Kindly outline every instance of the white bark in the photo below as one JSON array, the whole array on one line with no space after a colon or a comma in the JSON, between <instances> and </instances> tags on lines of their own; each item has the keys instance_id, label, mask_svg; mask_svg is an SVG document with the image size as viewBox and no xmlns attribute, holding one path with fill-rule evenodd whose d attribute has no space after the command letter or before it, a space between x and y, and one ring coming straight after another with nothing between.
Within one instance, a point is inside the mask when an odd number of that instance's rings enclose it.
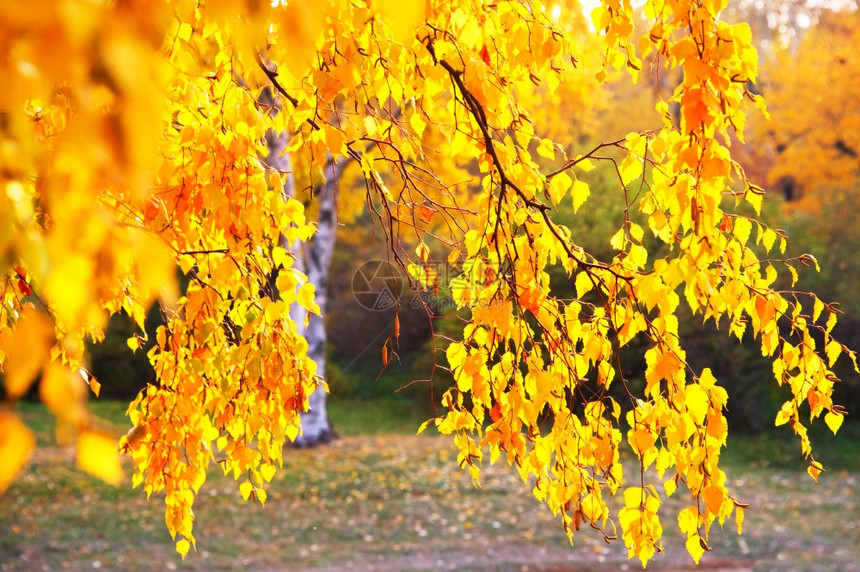
<instances>
[{"instance_id":1,"label":"white bark","mask_svg":"<svg viewBox=\"0 0 860 572\"><path fill-rule=\"evenodd\" d=\"M302 252L299 258L303 260L304 270L315 289L315 300L320 309L320 315L311 314L305 333L308 344L308 357L317 364L317 374L325 378L326 352L326 333L324 323L327 301L328 285L336 233L336 189L339 173L329 175L329 180L323 185L315 199L318 206L317 230L313 238L307 243L298 245ZM295 443L300 446L310 446L331 441L335 436L330 423L326 407L327 393L322 387L318 387L309 398L309 411L302 415L302 431ZM298 305L294 305L295 311L301 314L301 324L304 326L306 311Z\"/></svg>"},{"instance_id":2,"label":"white bark","mask_svg":"<svg viewBox=\"0 0 860 572\"><path fill-rule=\"evenodd\" d=\"M316 301L320 309L320 315L311 315L306 328L307 311L294 303L290 313L300 334L304 335L308 343L308 357L317 364L317 375L325 378L326 348L326 338L324 319L326 309L328 282L336 234L336 190L342 167L330 159L326 175L328 179L314 198L318 206L317 232L308 243L283 244L285 248L296 256L293 267L307 274L309 282L315 286ZM320 385L309 398L309 410L301 415L302 431L294 444L307 447L329 442L336 436L332 429L326 407L327 393ZM284 151L288 141L288 134L270 132L267 136L268 153L265 163L284 174L284 192L286 196L295 197L295 186L289 153Z\"/></svg>"}]
</instances>

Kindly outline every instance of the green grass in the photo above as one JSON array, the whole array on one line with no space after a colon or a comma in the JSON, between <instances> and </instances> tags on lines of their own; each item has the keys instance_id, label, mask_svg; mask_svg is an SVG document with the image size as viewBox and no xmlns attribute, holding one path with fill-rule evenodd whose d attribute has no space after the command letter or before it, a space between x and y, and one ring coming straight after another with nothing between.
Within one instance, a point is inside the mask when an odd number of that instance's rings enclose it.
<instances>
[{"instance_id":1,"label":"green grass","mask_svg":"<svg viewBox=\"0 0 860 572\"><path fill-rule=\"evenodd\" d=\"M71 454L54 445L52 419L40 405L19 403L19 411L44 445L0 502L0 570L69 569L147 570L169 568L205 570L233 569L338 570L351 562L356 569L433 570L454 566L462 570L519 570L524 566L547 569L615 569L628 562L622 543L604 544L600 535L586 528L579 533L572 549L557 519L535 501L529 490L505 463L485 468L480 490L457 465L456 452L449 438L413 435L422 418L394 400L380 402L332 400L330 414L342 438L326 448L285 451L284 465L268 488L269 499L265 506L242 502L236 483L213 468L196 501L194 510L198 549L181 562L164 525L162 499L125 486L113 488L75 470ZM712 532L711 548L702 563L712 568L852 570L860 560L860 450L858 428L846 425L836 438L814 433L816 456L828 469L817 484L805 474L796 439L785 431L761 436L733 436L724 458L729 484L741 502L749 502L744 536L737 536L733 522ZM690 565L672 515L684 502L680 489L665 505L666 555L656 558L654 569L678 569ZM93 412L119 433L127 430L123 403L92 401ZM636 467L630 465L624 474L635 479Z\"/></svg>"},{"instance_id":2,"label":"green grass","mask_svg":"<svg viewBox=\"0 0 860 572\"><path fill-rule=\"evenodd\" d=\"M414 435L419 425L428 418L428 415L416 411L406 402L393 399L381 399L375 402L361 399L347 401L343 400L331 399L328 404L329 414L335 431L342 436L364 436L385 434L408 435Z\"/></svg>"},{"instance_id":3,"label":"green grass","mask_svg":"<svg viewBox=\"0 0 860 572\"><path fill-rule=\"evenodd\" d=\"M753 469L766 468L794 470L804 470L809 463L803 459L799 438L786 426L772 428L769 432L752 435L740 435L730 434L722 459L728 466ZM809 432L815 459L823 464L828 470L856 472L860 474L860 423L845 423L835 436L819 419L812 427Z\"/></svg>"}]
</instances>

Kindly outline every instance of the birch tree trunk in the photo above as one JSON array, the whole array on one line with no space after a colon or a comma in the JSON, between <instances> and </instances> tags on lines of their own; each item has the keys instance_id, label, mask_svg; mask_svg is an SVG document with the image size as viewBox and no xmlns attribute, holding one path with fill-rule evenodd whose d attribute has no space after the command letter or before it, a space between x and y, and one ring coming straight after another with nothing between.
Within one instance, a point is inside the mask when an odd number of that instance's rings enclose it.
<instances>
[{"instance_id":1,"label":"birch tree trunk","mask_svg":"<svg viewBox=\"0 0 860 572\"><path fill-rule=\"evenodd\" d=\"M320 188L315 200L318 205L317 232L308 243L282 244L286 249L295 255L294 268L305 273L315 288L316 301L320 309L320 316L311 314L306 326L307 312L297 304L292 304L291 317L296 323L298 332L306 337L308 344L308 357L317 364L317 375L325 378L326 350L326 334L324 325L329 275L336 233L336 190L342 167L330 158L326 183ZM332 429L326 408L327 392L320 385L309 398L309 410L301 415L302 432L295 441L296 446L306 447L329 442L336 437ZM267 136L267 164L284 174L284 192L286 196L295 197L295 184L290 155L285 151L289 138L288 133L269 132Z\"/></svg>"}]
</instances>

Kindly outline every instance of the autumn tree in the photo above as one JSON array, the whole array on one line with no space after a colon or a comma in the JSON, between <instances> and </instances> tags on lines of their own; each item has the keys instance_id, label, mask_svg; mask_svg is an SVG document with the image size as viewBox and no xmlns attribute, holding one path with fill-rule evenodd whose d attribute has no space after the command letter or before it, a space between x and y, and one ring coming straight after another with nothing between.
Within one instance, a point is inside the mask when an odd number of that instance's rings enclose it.
<instances>
[{"instance_id":1,"label":"autumn tree","mask_svg":"<svg viewBox=\"0 0 860 572\"><path fill-rule=\"evenodd\" d=\"M78 428L78 460L85 469L119 482L118 461L99 454L107 440L93 429L79 398L81 374L97 392L82 351L84 338L100 339L108 314L125 311L141 328L145 310L157 299L165 320L148 355L158 377L129 406L133 428L119 445L135 461L134 485L165 494L166 524L183 556L194 543L192 505L213 461L240 480L241 495L265 503L265 484L276 472L285 442L297 439L310 396L323 383L302 332L318 308L299 250L315 231L298 196L337 177L331 166L346 156L360 169L368 207L384 228L394 262L428 285L433 239L447 243L447 262L464 270L451 291L467 319L445 357L456 384L443 395L444 412L426 424L454 437L460 463L479 483L481 462L504 459L560 519L571 538L584 523L621 542L645 564L661 548L663 498L677 493L686 500L676 519L695 561L704 553L712 526L734 515L740 529L744 506L732 493L718 461L728 433L724 413L729 396L710 371L690 368L677 327L679 312L689 312L739 338L748 330L755 336L787 398L775 422L796 432L814 478L823 468L813 457L805 423L820 417L836 432L845 412L832 401L835 360L854 355L831 335L839 308L800 291L774 289L779 272L815 264L811 256L784 259L785 236L737 210L744 201L758 212L763 193L730 157L730 134L742 139L749 103L763 111L763 100L748 91L758 72L749 26L720 22L723 0L646 2L646 30L636 33L631 3L606 0L590 13L592 28L583 27L578 3L421 1L213 2L3 5L2 128L3 306L0 337L7 401L15 402L41 372L40 393L47 406ZM680 70L681 82L655 109L655 127L587 147L563 145L545 135L551 128L528 110L539 90L556 91L592 47L603 55L600 69L576 80L599 83L614 69L636 76ZM615 204L622 215L606 254L587 253L557 218L557 205L566 200L576 212L590 199ZM23 465L34 439L8 407L0 415L3 487ZM639 393L624 375L620 353L635 340L645 345L645 386ZM478 191L469 205L462 204L443 166L450 157L462 158ZM592 197L587 172L604 168L615 176L614 195ZM550 273L561 271L576 295L562 298L551 288ZM266 141L289 136L290 170ZM637 456L639 469L626 476L618 457L624 445ZM174 282L177 267L189 282L180 292ZM437 216L450 231L441 234L430 224ZM623 388L620 402L608 392L612 385ZM418 248L403 248L405 235L413 237Z\"/></svg>"},{"instance_id":2,"label":"autumn tree","mask_svg":"<svg viewBox=\"0 0 860 572\"><path fill-rule=\"evenodd\" d=\"M856 9L837 12L822 12L814 26L805 31L796 50L783 49L775 51L773 64L767 66L762 88L770 103L772 122L755 122L755 131L758 139L767 143L771 158L767 183L783 192L787 200L800 200L799 206L807 210L819 210L823 192L853 186L860 177L860 115L855 104L860 98L860 88L853 79L860 71L860 12Z\"/></svg>"}]
</instances>

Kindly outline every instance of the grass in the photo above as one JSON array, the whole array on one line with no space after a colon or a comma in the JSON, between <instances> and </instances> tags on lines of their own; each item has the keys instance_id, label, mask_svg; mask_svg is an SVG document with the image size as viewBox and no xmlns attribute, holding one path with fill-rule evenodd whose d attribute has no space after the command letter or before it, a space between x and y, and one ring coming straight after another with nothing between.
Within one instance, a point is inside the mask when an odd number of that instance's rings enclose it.
<instances>
[{"instance_id":1,"label":"grass","mask_svg":"<svg viewBox=\"0 0 860 572\"><path fill-rule=\"evenodd\" d=\"M805 469L807 463L803 459L799 440L787 426L773 427L770 432L754 435L730 435L727 448L722 458L730 466L736 467L784 469ZM809 433L813 448L813 457L833 471L847 471L860 473L860 423L845 423L835 436L819 419L810 429Z\"/></svg>"},{"instance_id":2,"label":"grass","mask_svg":"<svg viewBox=\"0 0 860 572\"><path fill-rule=\"evenodd\" d=\"M263 506L242 502L235 482L212 471L195 504L198 550L180 561L164 526L161 498L147 499L138 489L110 487L76 471L66 450L56 446L52 421L39 405L19 404L22 415L35 431L42 447L0 503L0 570L75 569L147 570L154 569L222 570L239 568L293 570L423 570L540 570L637 568L620 543L604 544L598 533L581 530L572 549L557 519L535 501L516 473L503 464L486 468L479 490L457 466L456 453L450 439L413 434L420 418L394 403L332 402L331 415L342 438L329 447L285 452L285 463L269 487L269 501ZM712 551L701 560L704 567L741 569L860 570L860 450L857 428L845 425L837 439L814 434L818 458L829 468L816 485L804 472L805 464L796 464L798 444L779 435L732 438L724 466L739 500L750 503L743 536L736 535L734 523L712 533ZM680 506L680 493L675 493L664 519L667 553L655 559L654 569L679 569L692 565L672 522L671 509ZM96 402L92 407L106 426L126 431L122 403Z\"/></svg>"}]
</instances>

